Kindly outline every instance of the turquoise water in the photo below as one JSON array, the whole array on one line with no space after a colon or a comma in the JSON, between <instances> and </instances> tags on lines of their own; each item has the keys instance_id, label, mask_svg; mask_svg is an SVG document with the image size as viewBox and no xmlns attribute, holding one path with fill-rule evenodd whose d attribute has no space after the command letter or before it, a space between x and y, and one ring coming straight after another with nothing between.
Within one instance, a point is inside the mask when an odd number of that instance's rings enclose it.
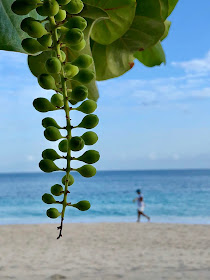
<instances>
[{"instance_id":1,"label":"turquoise water","mask_svg":"<svg viewBox=\"0 0 210 280\"><path fill-rule=\"evenodd\" d=\"M140 187L143 193L146 206L145 213L151 216L151 222L193 223L210 224L210 170L178 170L166 171L99 171L95 177L89 179L81 177L80 174L75 173L75 183L70 188L69 201L74 203L80 200L89 200L92 205L90 210L86 212L81 212L75 209L69 207L66 212L65 222L136 222L136 206L132 201L136 195L135 190ZM46 217L45 213L49 206L43 203L41 199L43 193L48 192L53 184L60 183L63 173L44 174L46 173L20 173L18 174L0 174L0 224L11 224L40 223L59 222L59 220L53 221Z\"/></svg>"}]
</instances>

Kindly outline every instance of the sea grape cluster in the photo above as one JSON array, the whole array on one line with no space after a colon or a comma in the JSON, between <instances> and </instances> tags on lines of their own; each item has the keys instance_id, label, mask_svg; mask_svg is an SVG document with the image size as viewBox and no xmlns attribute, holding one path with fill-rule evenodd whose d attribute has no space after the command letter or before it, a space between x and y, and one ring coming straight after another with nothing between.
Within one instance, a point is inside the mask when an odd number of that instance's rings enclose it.
<instances>
[{"instance_id":1,"label":"sea grape cluster","mask_svg":"<svg viewBox=\"0 0 210 280\"><path fill-rule=\"evenodd\" d=\"M33 103L36 110L43 113L58 110L64 110L66 121L66 127L61 127L53 118L47 117L43 119L42 124L45 138L50 141L59 141L58 146L61 155L52 149L45 149L42 154L42 159L39 164L41 170L48 173L56 171L64 171L65 173L60 184L56 184L51 187L51 194L45 193L42 197L43 202L47 204L62 204L62 210L60 213L57 208L49 208L46 213L48 217L54 219L61 216L61 225L58 227L59 231L59 239L62 235L63 222L66 206L74 207L82 211L87 211L90 207L90 203L84 200L74 204L67 201L67 195L70 193L68 189L74 182L74 178L70 171L76 171L85 177L93 177L96 173L96 168L91 165L99 160L100 156L98 152L94 150L88 150L78 157L72 157L71 151L77 152L82 150L86 146L94 145L97 141L98 137L96 133L92 131L88 131L80 136L72 136L72 130L77 128L92 129L97 126L99 120L97 116L93 114L97 107L96 101L88 99L88 89L86 84L90 83L95 76L95 72L89 69L93 61L92 57L81 52L85 47L86 43L83 32L87 26L86 20L82 17L78 15L82 10L84 5L81 0L16 0L12 5L12 11L18 15L26 15L34 9L43 18L40 21L28 16L22 20L20 28L29 36L22 41L22 48L29 54L28 59L29 67L31 71L37 78L39 84L43 89L55 91L50 100L42 97L36 98ZM72 110L76 110L86 114L78 125L73 127L71 124L70 114ZM77 54L74 60L70 62L66 60L66 52L68 49ZM71 163L76 160L86 164L78 168L73 169ZM57 160L66 160L66 168L59 168L55 162ZM62 197L59 202L56 197Z\"/></svg>"}]
</instances>

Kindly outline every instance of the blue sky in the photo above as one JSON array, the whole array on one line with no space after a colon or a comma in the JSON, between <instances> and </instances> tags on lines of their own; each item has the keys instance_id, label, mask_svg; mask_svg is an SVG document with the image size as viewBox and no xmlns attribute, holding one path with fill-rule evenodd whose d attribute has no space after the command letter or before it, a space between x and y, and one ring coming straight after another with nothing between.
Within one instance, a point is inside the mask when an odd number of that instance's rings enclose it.
<instances>
[{"instance_id":1,"label":"blue sky","mask_svg":"<svg viewBox=\"0 0 210 280\"><path fill-rule=\"evenodd\" d=\"M190 168L210 168L210 162L210 41L209 37L210 23L209 16L210 4L209 0L203 0L202 5L198 5L196 1L180 1L170 18L172 25L169 36L163 44L167 59L167 64L160 67L148 68L136 62L134 68L126 74L119 78L99 83L100 95L97 113L100 118L100 123L96 130L100 140L94 147L101 152L101 160L95 166L100 170L145 169ZM56 144L48 141L44 138L40 120L47 115L36 112L32 106L33 99L42 96L50 98L51 93L41 89L27 67L26 55L0 51L0 102L1 106L0 115L0 129L1 133L0 142L0 172L39 171L38 164L43 149L51 147L55 148ZM63 114L52 114L48 116L54 116L57 121L64 125ZM81 115L77 114L74 117L76 123L81 119ZM78 131L78 136L84 132Z\"/></svg>"}]
</instances>

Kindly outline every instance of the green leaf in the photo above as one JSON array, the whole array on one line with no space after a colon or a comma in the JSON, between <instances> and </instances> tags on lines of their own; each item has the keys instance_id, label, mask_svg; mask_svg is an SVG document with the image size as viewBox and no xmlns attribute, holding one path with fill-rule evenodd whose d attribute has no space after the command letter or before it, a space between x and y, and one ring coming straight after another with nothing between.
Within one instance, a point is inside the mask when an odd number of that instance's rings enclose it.
<instances>
[{"instance_id":1,"label":"green leaf","mask_svg":"<svg viewBox=\"0 0 210 280\"><path fill-rule=\"evenodd\" d=\"M162 41L167 37L171 26L171 22L167 20L163 23L165 24L165 29L164 33L160 39Z\"/></svg>"},{"instance_id":2,"label":"green leaf","mask_svg":"<svg viewBox=\"0 0 210 280\"><path fill-rule=\"evenodd\" d=\"M122 36L128 29L132 23L133 19L135 15L136 4L136 0L116 0L112 1L102 0L83 0L86 5L84 11L82 11L81 15L87 18L95 19L94 25L93 25L91 33L91 38L95 41L101 44L105 45L110 44Z\"/></svg>"},{"instance_id":3,"label":"green leaf","mask_svg":"<svg viewBox=\"0 0 210 280\"><path fill-rule=\"evenodd\" d=\"M120 76L132 68L133 64L133 55L136 51L140 50L144 50L156 44L164 34L165 26L161 14L162 13L161 8L159 1L154 2L154 0L138 0L137 4L136 15L132 24L128 31L119 39L109 45L104 46L95 42L91 43L93 56L95 63L96 70L97 80L104 80L109 79Z\"/></svg>"},{"instance_id":4,"label":"green leaf","mask_svg":"<svg viewBox=\"0 0 210 280\"><path fill-rule=\"evenodd\" d=\"M169 5L168 16L171 14L178 2L178 0L167 0L169 1Z\"/></svg>"},{"instance_id":5,"label":"green leaf","mask_svg":"<svg viewBox=\"0 0 210 280\"><path fill-rule=\"evenodd\" d=\"M138 59L140 62L146 66L151 67L159 65L166 62L164 50L163 49L160 42L157 43L157 44L141 52L136 52L134 55L134 57Z\"/></svg>"},{"instance_id":6,"label":"green leaf","mask_svg":"<svg viewBox=\"0 0 210 280\"><path fill-rule=\"evenodd\" d=\"M26 17L30 16L36 19L40 19L41 17L34 11L30 12L27 16L19 16L13 13L11 9L11 6L14 1L15 0L1 0L0 3L0 31L1 29L0 36L0 49L3 50L19 52L25 53L21 45L22 40L27 37L28 37L27 34L20 29L20 24L22 20Z\"/></svg>"}]
</instances>

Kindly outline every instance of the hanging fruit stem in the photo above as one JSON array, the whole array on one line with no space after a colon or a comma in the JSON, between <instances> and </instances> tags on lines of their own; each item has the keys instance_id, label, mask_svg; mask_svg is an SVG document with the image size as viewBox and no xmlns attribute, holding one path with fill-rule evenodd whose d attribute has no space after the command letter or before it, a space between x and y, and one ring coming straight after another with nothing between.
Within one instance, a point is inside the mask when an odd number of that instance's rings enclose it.
<instances>
[{"instance_id":1,"label":"hanging fruit stem","mask_svg":"<svg viewBox=\"0 0 210 280\"><path fill-rule=\"evenodd\" d=\"M61 214L61 225L57 228L61 231L59 231L59 235L57 238L58 240L61 236L62 238L62 233L63 223L65 211L67 204L67 194L69 193L68 188L68 179L71 169L70 163L71 159L71 150L69 146L69 142L72 136L71 137L71 132L70 111L69 103L68 102L67 87L65 75L63 67L63 63L61 57L60 43L58 42L58 38L56 22L54 17L49 17L49 21L51 26L52 33L53 47L56 53L56 55L60 61L62 66L60 75L61 81L63 98L64 102L64 107L66 118L66 125L67 135L66 137L68 141L67 142L67 154L66 158L67 162L66 173L66 180L65 185L64 196L62 204L63 204L63 208Z\"/></svg>"}]
</instances>

